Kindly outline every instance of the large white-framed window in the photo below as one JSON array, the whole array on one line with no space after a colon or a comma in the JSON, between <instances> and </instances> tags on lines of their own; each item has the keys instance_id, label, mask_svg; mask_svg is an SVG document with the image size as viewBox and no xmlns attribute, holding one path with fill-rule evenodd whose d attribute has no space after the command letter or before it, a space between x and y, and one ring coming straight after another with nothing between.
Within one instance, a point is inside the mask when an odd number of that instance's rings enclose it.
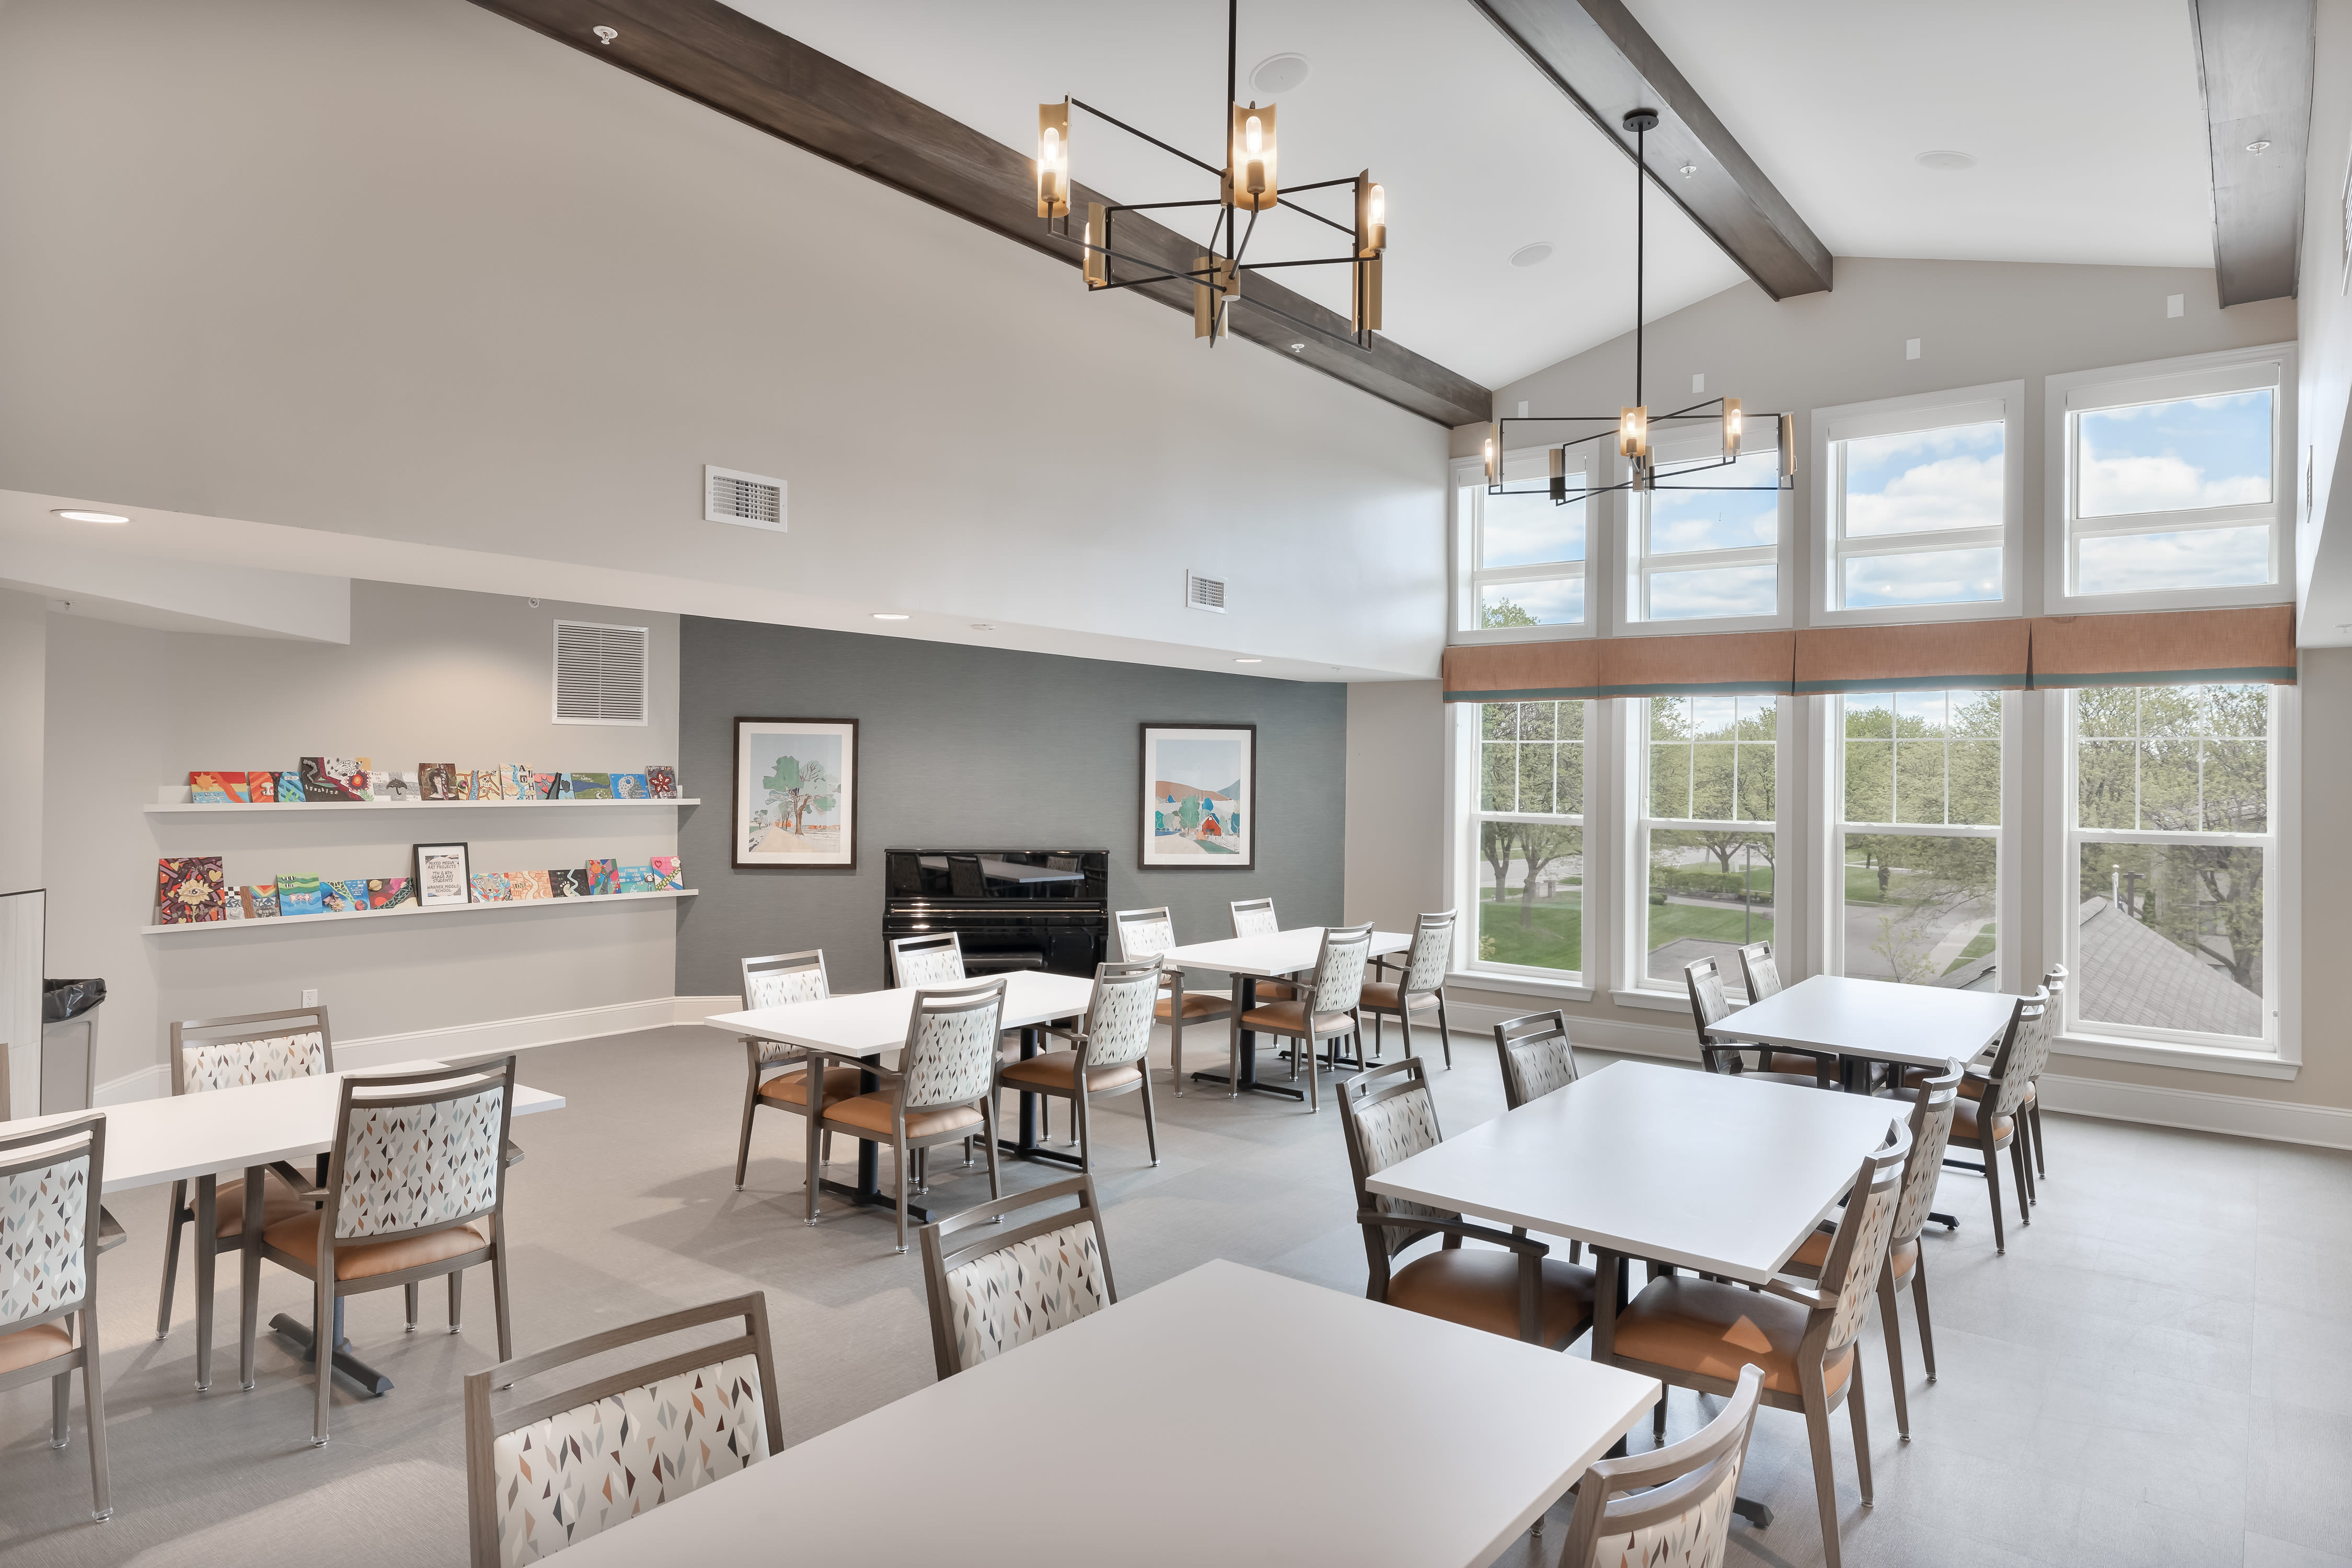
<instances>
[{"instance_id":1,"label":"large white-framed window","mask_svg":"<svg viewBox=\"0 0 2352 1568\"><path fill-rule=\"evenodd\" d=\"M1588 500L1584 497L1590 457L1580 452L1567 457L1559 503L1550 495L1550 452L1539 448L1506 454L1503 494L1489 493L1480 464L1460 464L1455 467L1456 512L1460 556L1455 632L1478 634L1470 640L1539 640L1590 634L1591 613L1587 601Z\"/></svg>"},{"instance_id":2,"label":"large white-framed window","mask_svg":"<svg viewBox=\"0 0 2352 1568\"><path fill-rule=\"evenodd\" d=\"M2290 1066L2298 1059L2291 999L2281 993L2293 940L2296 869L2281 845L2294 825L2294 689L2288 686L2096 687L2052 695L2059 775L2049 919L2069 975L2062 1025L2070 1050L2142 1060L2194 1054Z\"/></svg>"},{"instance_id":3,"label":"large white-framed window","mask_svg":"<svg viewBox=\"0 0 2352 1568\"><path fill-rule=\"evenodd\" d=\"M1627 885L1634 941L1629 943L1635 990L1682 994L1684 964L1699 957L1715 957L1729 993L1744 994L1737 948L1775 937L1777 873L1782 868L1779 815L1783 708L1788 700L1772 695L1692 695L1633 700L1628 702L1637 741L1630 759L1631 872Z\"/></svg>"},{"instance_id":4,"label":"large white-framed window","mask_svg":"<svg viewBox=\"0 0 2352 1568\"><path fill-rule=\"evenodd\" d=\"M2292 344L2052 376L2046 382L2048 603L2052 613L2277 603L2293 598L2294 372Z\"/></svg>"},{"instance_id":5,"label":"large white-framed window","mask_svg":"<svg viewBox=\"0 0 2352 1568\"><path fill-rule=\"evenodd\" d=\"M1781 489L1778 447L1769 443L1745 449L1734 465L1721 465L1720 426L1707 424L1653 439L1658 489L1627 492L1623 598L1614 618L1622 633L1719 631L1776 627L1790 624L1791 490ZM1769 416L1749 416L1746 426L1751 431L1773 428ZM1675 489L1678 477L1708 488Z\"/></svg>"},{"instance_id":6,"label":"large white-framed window","mask_svg":"<svg viewBox=\"0 0 2352 1568\"><path fill-rule=\"evenodd\" d=\"M1977 618L2022 613L2023 382L2018 381L1816 410L1812 418L1816 541L1811 605L1816 625Z\"/></svg>"},{"instance_id":7,"label":"large white-framed window","mask_svg":"<svg viewBox=\"0 0 2352 1568\"><path fill-rule=\"evenodd\" d=\"M1460 864L1467 869L1476 913L1456 963L1470 971L1551 982L1580 983L1586 964L1586 759L1591 703L1572 700L1483 703L1461 710L1475 747Z\"/></svg>"}]
</instances>

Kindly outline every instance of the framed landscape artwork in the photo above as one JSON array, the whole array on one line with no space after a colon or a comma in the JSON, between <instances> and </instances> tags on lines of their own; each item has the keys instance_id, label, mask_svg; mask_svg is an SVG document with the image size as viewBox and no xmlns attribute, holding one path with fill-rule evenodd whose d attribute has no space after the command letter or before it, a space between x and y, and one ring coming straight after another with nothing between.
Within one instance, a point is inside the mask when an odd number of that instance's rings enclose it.
<instances>
[{"instance_id":1,"label":"framed landscape artwork","mask_svg":"<svg viewBox=\"0 0 2352 1568\"><path fill-rule=\"evenodd\" d=\"M1141 726L1139 868L1251 868L1255 858L1255 725L1146 725Z\"/></svg>"},{"instance_id":2,"label":"framed landscape artwork","mask_svg":"<svg viewBox=\"0 0 2352 1568\"><path fill-rule=\"evenodd\" d=\"M736 868L855 868L857 737L856 720L739 719L736 722L734 769L733 863Z\"/></svg>"}]
</instances>

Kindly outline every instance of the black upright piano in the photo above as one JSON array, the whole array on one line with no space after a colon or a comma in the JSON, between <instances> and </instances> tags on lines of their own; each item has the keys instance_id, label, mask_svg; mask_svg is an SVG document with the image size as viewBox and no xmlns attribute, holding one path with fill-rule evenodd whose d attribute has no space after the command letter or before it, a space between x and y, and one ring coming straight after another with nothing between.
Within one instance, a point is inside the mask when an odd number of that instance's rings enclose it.
<instances>
[{"instance_id":1,"label":"black upright piano","mask_svg":"<svg viewBox=\"0 0 2352 1568\"><path fill-rule=\"evenodd\" d=\"M1107 849L1035 848L886 849L885 943L896 938L951 931L958 935L967 974L976 977L1029 969L1090 977L1108 955L1109 918Z\"/></svg>"}]
</instances>

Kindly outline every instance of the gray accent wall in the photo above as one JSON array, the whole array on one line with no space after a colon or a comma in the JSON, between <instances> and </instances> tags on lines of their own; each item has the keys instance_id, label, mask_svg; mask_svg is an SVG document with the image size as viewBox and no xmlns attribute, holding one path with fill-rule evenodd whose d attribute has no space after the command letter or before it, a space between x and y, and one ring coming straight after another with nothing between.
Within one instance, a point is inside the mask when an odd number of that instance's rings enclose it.
<instances>
[{"instance_id":1,"label":"gray accent wall","mask_svg":"<svg viewBox=\"0 0 2352 1568\"><path fill-rule=\"evenodd\" d=\"M677 934L677 994L686 996L740 993L742 956L822 947L836 990L869 990L884 984L881 932L886 847L1107 847L1113 908L1168 904L1182 941L1226 937L1230 900L1271 896L1286 924L1334 923L1341 918L1345 834L1347 688L1339 683L1306 683L692 616L680 621L680 761L682 791L707 803L681 813L679 848L696 899L682 901ZM732 727L737 717L856 719L860 721L856 869L731 868ZM1258 725L1256 865L1253 869L1139 870L1140 723L1249 722Z\"/></svg>"}]
</instances>

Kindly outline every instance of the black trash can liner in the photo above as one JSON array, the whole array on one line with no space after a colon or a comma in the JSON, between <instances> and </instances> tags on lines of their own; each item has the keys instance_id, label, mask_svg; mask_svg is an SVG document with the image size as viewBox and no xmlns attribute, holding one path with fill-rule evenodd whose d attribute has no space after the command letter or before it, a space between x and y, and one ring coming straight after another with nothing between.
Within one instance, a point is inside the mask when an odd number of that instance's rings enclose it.
<instances>
[{"instance_id":1,"label":"black trash can liner","mask_svg":"<svg viewBox=\"0 0 2352 1568\"><path fill-rule=\"evenodd\" d=\"M44 981L43 1023L51 1023L62 1021L91 1011L106 999L106 982L101 978L85 979L47 979Z\"/></svg>"}]
</instances>

